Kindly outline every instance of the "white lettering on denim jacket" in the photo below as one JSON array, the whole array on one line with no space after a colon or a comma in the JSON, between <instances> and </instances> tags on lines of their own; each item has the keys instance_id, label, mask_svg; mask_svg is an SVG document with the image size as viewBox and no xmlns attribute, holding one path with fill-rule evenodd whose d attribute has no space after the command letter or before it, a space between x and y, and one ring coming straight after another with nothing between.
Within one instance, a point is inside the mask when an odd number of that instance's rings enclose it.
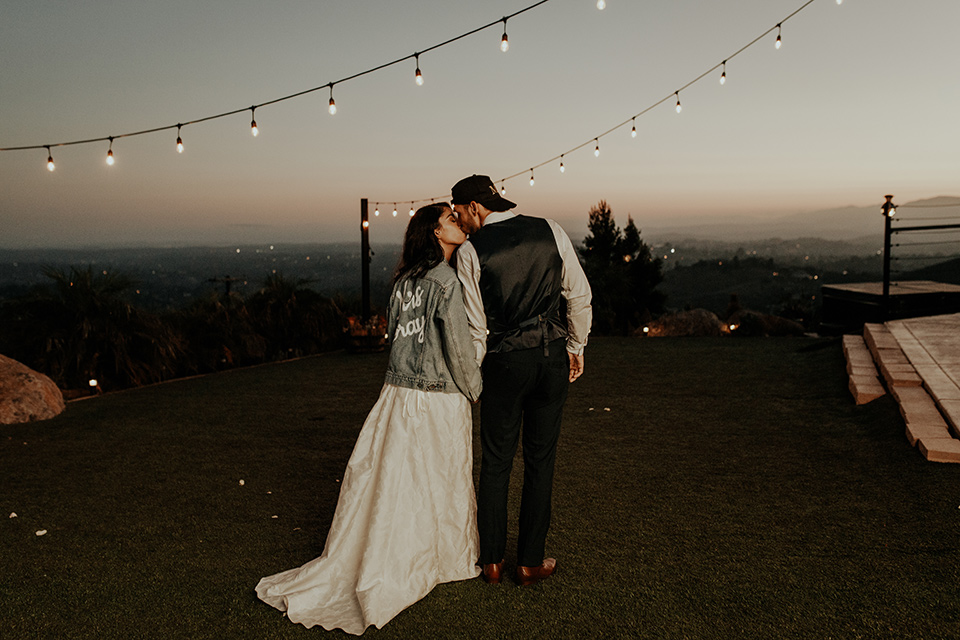
<instances>
[{"instance_id":1,"label":"white lettering on denim jacket","mask_svg":"<svg viewBox=\"0 0 960 640\"><path fill-rule=\"evenodd\" d=\"M418 334L418 342L422 344L424 340L425 314L404 324L398 324L395 336L394 341L401 337L405 337ZM418 285L414 294L408 289L402 296L399 291L395 294L401 302L401 310L406 311L411 308L415 309L422 306L423 289Z\"/></svg>"}]
</instances>

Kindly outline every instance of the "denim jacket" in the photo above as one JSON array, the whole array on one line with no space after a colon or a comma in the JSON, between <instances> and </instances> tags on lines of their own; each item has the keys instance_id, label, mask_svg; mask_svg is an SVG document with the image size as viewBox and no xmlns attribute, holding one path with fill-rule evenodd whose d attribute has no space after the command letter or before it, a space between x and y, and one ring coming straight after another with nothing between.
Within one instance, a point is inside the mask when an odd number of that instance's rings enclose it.
<instances>
[{"instance_id":1,"label":"denim jacket","mask_svg":"<svg viewBox=\"0 0 960 640\"><path fill-rule=\"evenodd\" d=\"M464 394L470 401L477 401L481 391L481 374L474 353L459 280L455 271L444 261L419 278L404 278L394 286L389 306L388 331L391 347L385 383L426 391Z\"/></svg>"}]
</instances>

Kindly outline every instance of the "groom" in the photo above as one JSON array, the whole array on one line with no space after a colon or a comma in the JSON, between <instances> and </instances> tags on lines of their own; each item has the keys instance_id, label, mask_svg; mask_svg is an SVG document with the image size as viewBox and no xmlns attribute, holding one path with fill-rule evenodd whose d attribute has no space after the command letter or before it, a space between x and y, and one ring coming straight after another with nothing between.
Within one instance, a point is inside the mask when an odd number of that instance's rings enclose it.
<instances>
[{"instance_id":1,"label":"groom","mask_svg":"<svg viewBox=\"0 0 960 640\"><path fill-rule=\"evenodd\" d=\"M552 220L513 214L515 204L502 197L488 176L471 175L452 186L452 201L461 228L470 238L459 249L457 263L477 359L482 363L483 383L481 418L482 459L478 495L479 560L485 582L497 584L501 581L506 540L508 487L514 458L522 431L524 475L519 524L516 581L522 586L532 585L554 574L557 560L545 556L545 541L550 522L554 465L563 407L569 385L583 373L583 352L591 324L591 291L571 241L561 227Z\"/></svg>"}]
</instances>

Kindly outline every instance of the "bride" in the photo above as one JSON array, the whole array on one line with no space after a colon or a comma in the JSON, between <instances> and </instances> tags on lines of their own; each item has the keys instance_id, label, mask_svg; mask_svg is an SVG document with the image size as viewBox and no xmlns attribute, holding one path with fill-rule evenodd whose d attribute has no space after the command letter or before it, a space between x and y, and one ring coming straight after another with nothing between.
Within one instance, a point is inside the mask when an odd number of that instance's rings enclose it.
<instances>
[{"instance_id":1,"label":"bride","mask_svg":"<svg viewBox=\"0 0 960 640\"><path fill-rule=\"evenodd\" d=\"M287 613L290 620L308 627L339 628L359 636L370 624L380 628L397 614L426 595L438 583L472 578L479 575L475 496L472 475L472 423L470 402L478 400L481 389L480 371L474 355L457 274L448 263L455 249L466 240L447 203L424 206L411 218L405 234L401 261L396 271L387 325L391 346L385 384L360 433L343 478L339 499L322 555L300 567L262 578L255 589L259 599Z\"/></svg>"}]
</instances>

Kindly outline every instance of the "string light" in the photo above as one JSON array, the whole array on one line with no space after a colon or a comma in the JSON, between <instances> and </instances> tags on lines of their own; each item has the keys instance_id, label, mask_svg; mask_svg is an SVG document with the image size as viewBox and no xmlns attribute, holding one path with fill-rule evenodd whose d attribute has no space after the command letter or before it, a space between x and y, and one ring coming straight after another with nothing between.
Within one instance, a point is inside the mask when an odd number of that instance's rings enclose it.
<instances>
[{"instance_id":1,"label":"string light","mask_svg":"<svg viewBox=\"0 0 960 640\"><path fill-rule=\"evenodd\" d=\"M606 6L606 4L604 0L598 0L596 4L598 10L603 10Z\"/></svg>"},{"instance_id":2,"label":"string light","mask_svg":"<svg viewBox=\"0 0 960 640\"><path fill-rule=\"evenodd\" d=\"M530 170L530 180L529 182L531 187L535 185L534 174L532 167Z\"/></svg>"},{"instance_id":3,"label":"string light","mask_svg":"<svg viewBox=\"0 0 960 640\"><path fill-rule=\"evenodd\" d=\"M255 118L255 107L250 107L251 113L251 132L254 137L259 136L259 130Z\"/></svg>"},{"instance_id":4,"label":"string light","mask_svg":"<svg viewBox=\"0 0 960 640\"><path fill-rule=\"evenodd\" d=\"M375 209L374 215L378 217L380 215L379 208L377 205Z\"/></svg>"},{"instance_id":5,"label":"string light","mask_svg":"<svg viewBox=\"0 0 960 640\"><path fill-rule=\"evenodd\" d=\"M507 52L509 48L509 43L507 33L506 31L507 19L505 16L502 20L503 22L504 28L500 46L501 52Z\"/></svg>"},{"instance_id":6,"label":"string light","mask_svg":"<svg viewBox=\"0 0 960 640\"><path fill-rule=\"evenodd\" d=\"M637 137L637 132L635 124L635 116L632 120L633 124L631 131L631 135L632 139Z\"/></svg>"},{"instance_id":7,"label":"string light","mask_svg":"<svg viewBox=\"0 0 960 640\"><path fill-rule=\"evenodd\" d=\"M184 148L183 142L180 136L180 130L183 124L178 124L177 127L177 135L178 133L176 147L178 153L182 153Z\"/></svg>"},{"instance_id":8,"label":"string light","mask_svg":"<svg viewBox=\"0 0 960 640\"><path fill-rule=\"evenodd\" d=\"M412 217L413 217L415 212L413 206L413 202L411 202L411 207L409 211L409 216Z\"/></svg>"},{"instance_id":9,"label":"string light","mask_svg":"<svg viewBox=\"0 0 960 640\"><path fill-rule=\"evenodd\" d=\"M398 215L396 202L394 205L394 206L392 214L394 218L395 217Z\"/></svg>"},{"instance_id":10,"label":"string light","mask_svg":"<svg viewBox=\"0 0 960 640\"><path fill-rule=\"evenodd\" d=\"M107 155L106 160L107 165L112 166L115 162L113 153L112 148L113 137L109 137L110 144Z\"/></svg>"},{"instance_id":11,"label":"string light","mask_svg":"<svg viewBox=\"0 0 960 640\"><path fill-rule=\"evenodd\" d=\"M778 34L775 43L775 47L778 51L780 49L782 44L781 35L781 24L777 23Z\"/></svg>"},{"instance_id":12,"label":"string light","mask_svg":"<svg viewBox=\"0 0 960 640\"><path fill-rule=\"evenodd\" d=\"M633 135L635 128L635 119L651 111L672 97L676 97L676 110L679 115L682 109L679 92L695 84L712 72L719 66L722 70L719 83L724 84L726 79L725 69L726 63L759 42L774 29L770 28L723 60L720 65L715 65L702 74L682 86L671 95L669 94L625 121L613 127L596 137L595 155L598 155L598 138L608 134L632 122L631 135ZM559 157L561 173L565 170L564 161L565 155L586 146L590 142L588 141L565 151L565 153L535 165L529 170L532 171L551 162ZM807 0L775 26L778 30L782 29L782 23L791 19L812 4L816 0ZM505 181L521 176L526 170L501 178L501 195L506 195ZM506 33L506 18L513 16L508 16L501 20L504 24L504 33ZM838 0L839 5L843 0Z\"/></svg>"},{"instance_id":13,"label":"string light","mask_svg":"<svg viewBox=\"0 0 960 640\"><path fill-rule=\"evenodd\" d=\"M369 228L369 221L365 220L362 223L362 227L365 229Z\"/></svg>"},{"instance_id":14,"label":"string light","mask_svg":"<svg viewBox=\"0 0 960 640\"><path fill-rule=\"evenodd\" d=\"M45 146L48 152L47 167L49 172L53 172L55 169L55 164L49 146Z\"/></svg>"},{"instance_id":15,"label":"string light","mask_svg":"<svg viewBox=\"0 0 960 640\"><path fill-rule=\"evenodd\" d=\"M330 115L334 115L337 113L337 109L335 101L333 97L333 83L329 84L330 90L330 94L328 112L329 110Z\"/></svg>"},{"instance_id":16,"label":"string light","mask_svg":"<svg viewBox=\"0 0 960 640\"><path fill-rule=\"evenodd\" d=\"M422 86L424 81L421 71L419 67L419 53L415 53L416 66L415 77L415 81L418 86Z\"/></svg>"},{"instance_id":17,"label":"string light","mask_svg":"<svg viewBox=\"0 0 960 640\"><path fill-rule=\"evenodd\" d=\"M598 138L595 138L596 145L595 148L594 153L595 157L599 157L600 153Z\"/></svg>"}]
</instances>

